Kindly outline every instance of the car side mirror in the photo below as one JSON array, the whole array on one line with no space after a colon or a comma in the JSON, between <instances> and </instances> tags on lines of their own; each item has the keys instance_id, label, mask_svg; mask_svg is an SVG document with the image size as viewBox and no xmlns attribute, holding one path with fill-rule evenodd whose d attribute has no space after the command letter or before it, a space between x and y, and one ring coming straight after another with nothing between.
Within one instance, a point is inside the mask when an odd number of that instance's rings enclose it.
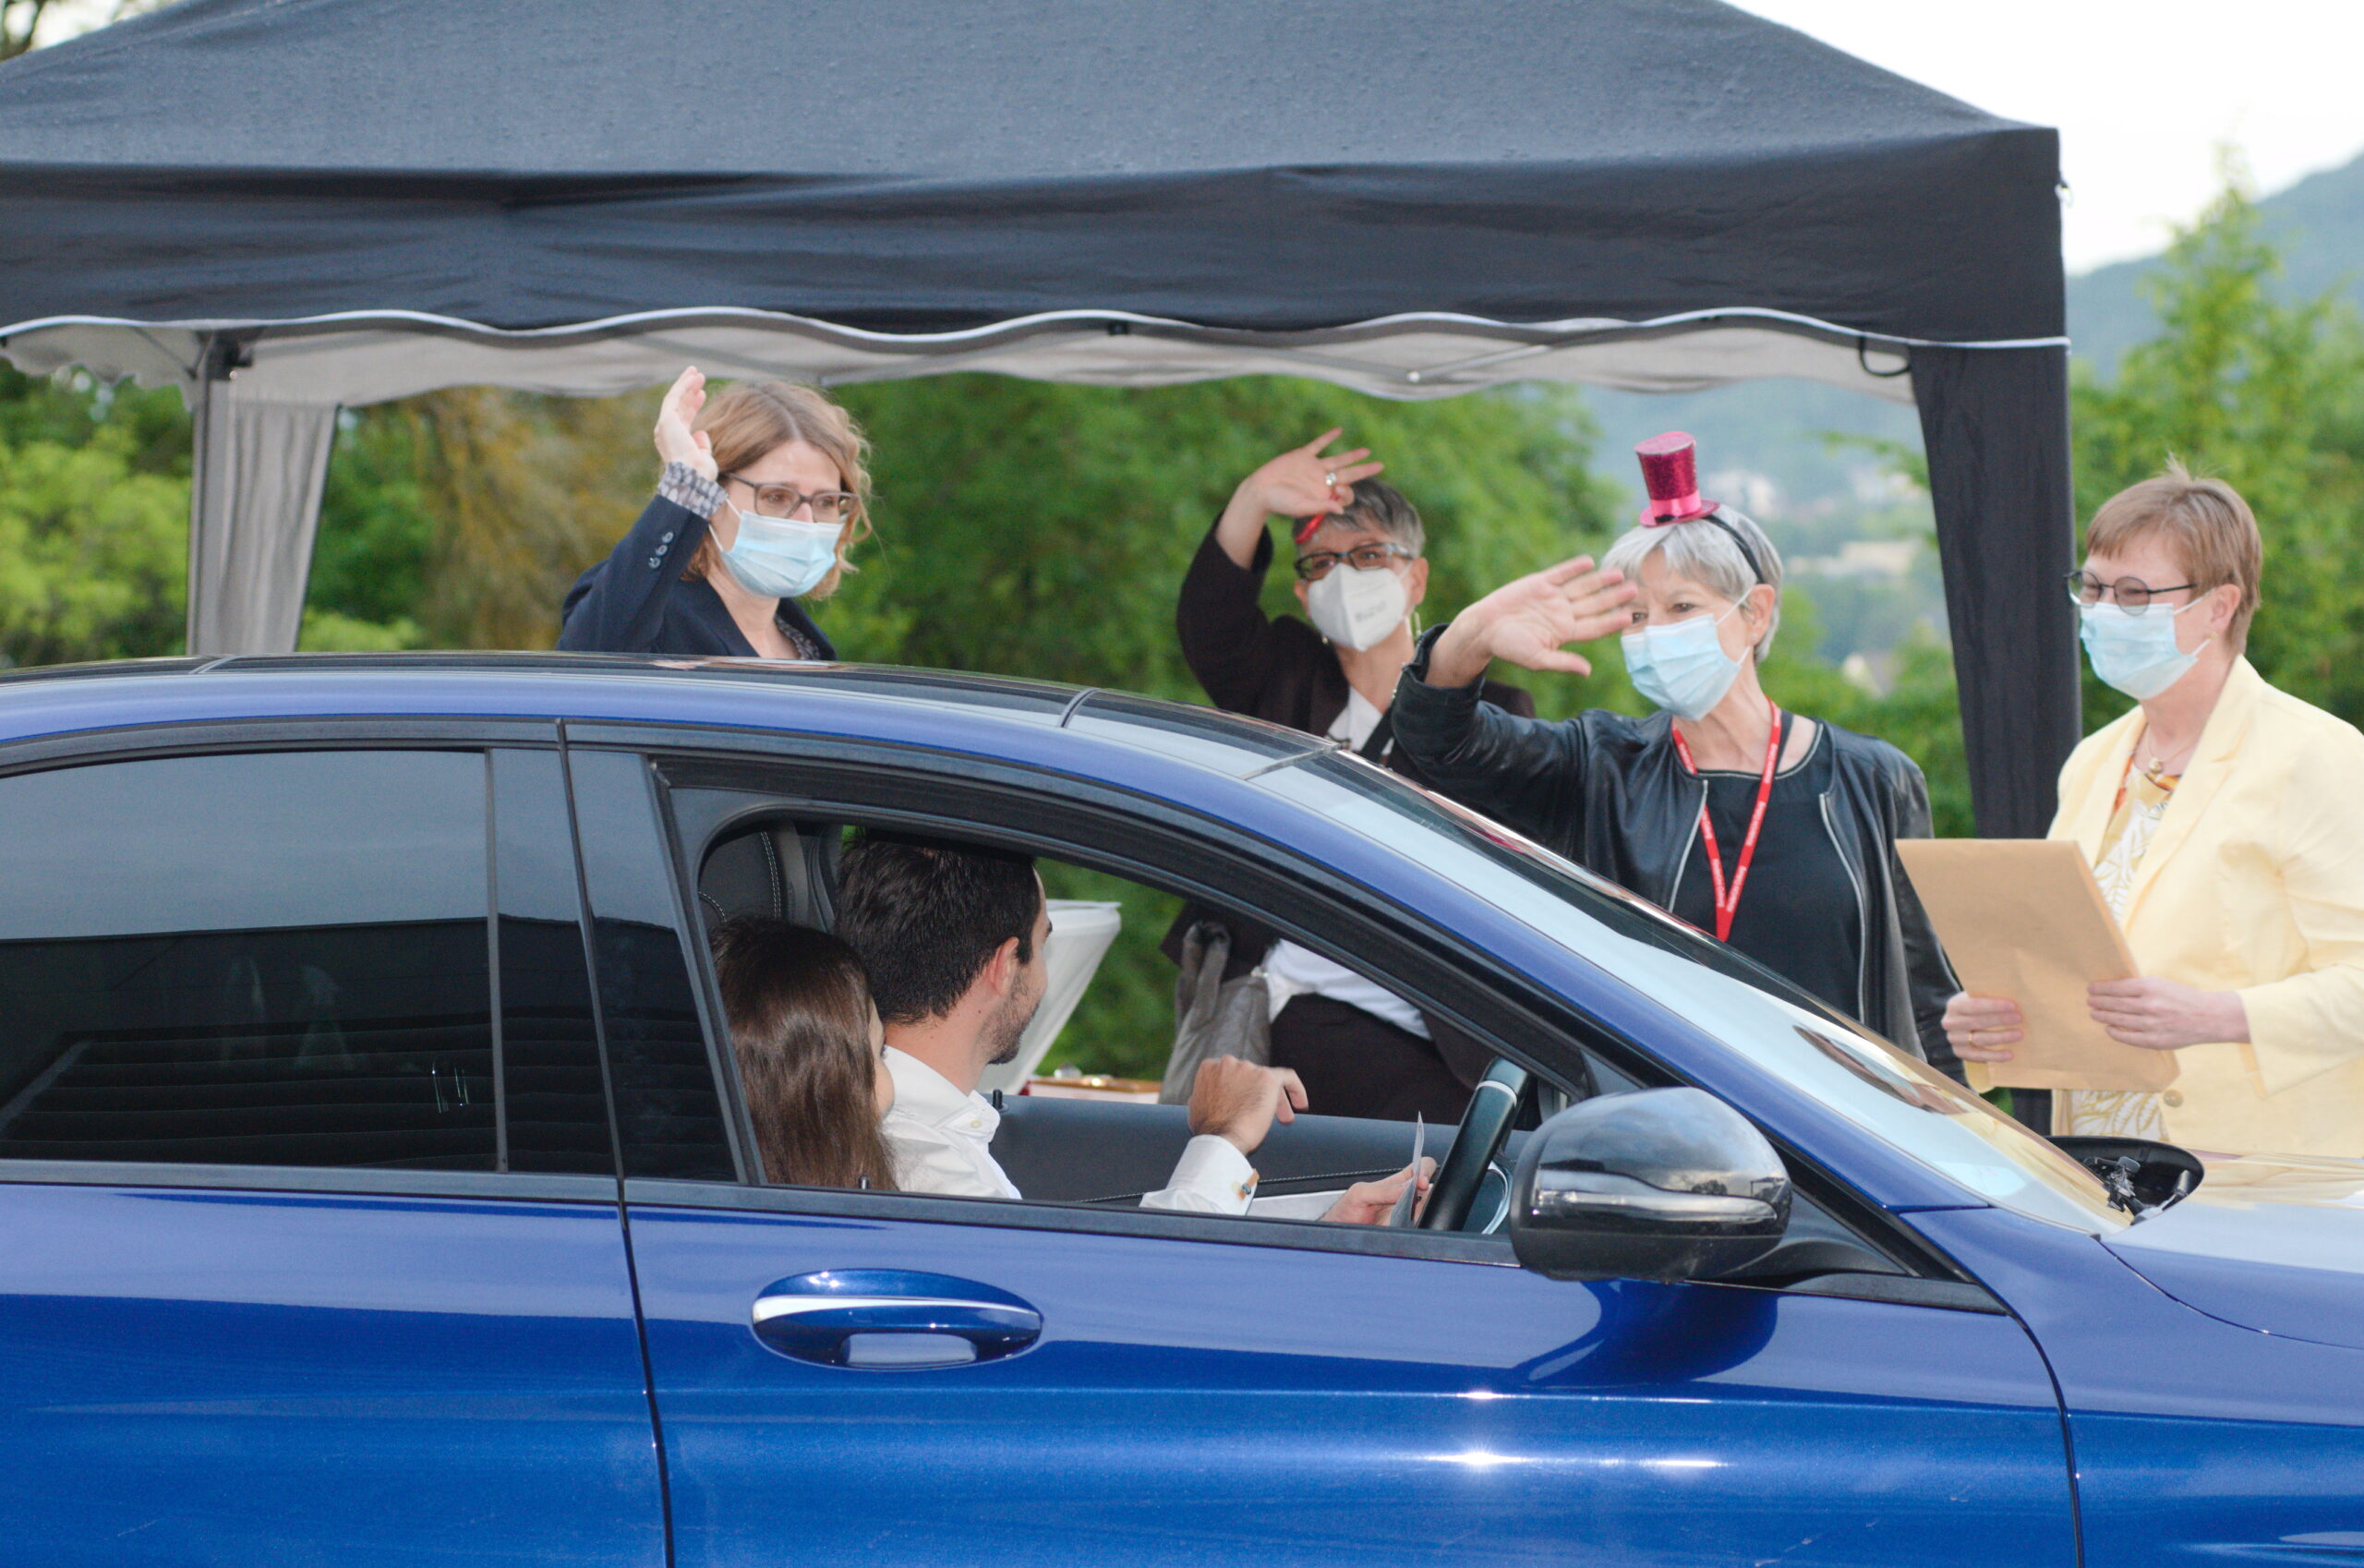
<instances>
[{"instance_id":1,"label":"car side mirror","mask_svg":"<svg viewBox=\"0 0 2364 1568\"><path fill-rule=\"evenodd\" d=\"M1790 1179L1777 1152L1751 1123L1714 1097L1694 1087L1631 1091L1587 1099L1549 1119L1528 1139L1514 1177L1507 1230L1523 1266L1553 1278L1578 1280L1622 1278L1670 1281L1717 1278L1768 1253L1783 1235L1791 1205Z\"/></svg>"}]
</instances>

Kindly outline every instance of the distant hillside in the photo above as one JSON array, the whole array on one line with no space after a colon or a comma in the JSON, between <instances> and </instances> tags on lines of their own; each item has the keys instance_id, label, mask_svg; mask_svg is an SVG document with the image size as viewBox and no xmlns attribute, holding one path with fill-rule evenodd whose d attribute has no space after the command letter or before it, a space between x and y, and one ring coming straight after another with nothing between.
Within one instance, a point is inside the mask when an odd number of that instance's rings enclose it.
<instances>
[{"instance_id":1,"label":"distant hillside","mask_svg":"<svg viewBox=\"0 0 2364 1568\"><path fill-rule=\"evenodd\" d=\"M2259 202L2269 233L2283 247L2286 294L2291 298L2311 298L2338 288L2364 307L2364 157L2341 167L2315 175ZM2107 375L2120 354L2155 332L2156 319L2136 283L2157 259L2145 258L2104 268L2068 280L2067 297L2069 327L2075 353Z\"/></svg>"},{"instance_id":2,"label":"distant hillside","mask_svg":"<svg viewBox=\"0 0 2364 1568\"><path fill-rule=\"evenodd\" d=\"M1920 444L1917 419L1912 409L1810 383L1769 380L1696 394L1656 396L1588 390L1585 395L1602 427L1599 468L1639 491L1627 452L1634 441L1666 428L1686 428L1700 438L1703 472L1743 470L1770 481L1777 496L1768 522L1827 517L1858 504L1872 461L1856 452L1829 453L1820 435L1829 431ZM2284 246L2285 287L2291 297L2310 297L2341 287L2364 308L2364 157L2346 165L2314 175L2259 202L2272 234ZM2136 283L2156 257L2110 266L2069 279L2066 296L2074 354L2107 376L2123 352L2156 331L2155 317Z\"/></svg>"}]
</instances>

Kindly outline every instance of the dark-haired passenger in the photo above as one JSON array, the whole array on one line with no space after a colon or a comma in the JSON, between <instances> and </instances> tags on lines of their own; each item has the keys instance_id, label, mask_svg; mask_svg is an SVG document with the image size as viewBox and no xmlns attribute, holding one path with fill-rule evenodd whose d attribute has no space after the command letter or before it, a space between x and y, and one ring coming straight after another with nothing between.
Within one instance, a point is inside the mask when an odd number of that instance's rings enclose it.
<instances>
[{"instance_id":1,"label":"dark-haired passenger","mask_svg":"<svg viewBox=\"0 0 2364 1568\"><path fill-rule=\"evenodd\" d=\"M838 930L863 961L885 1031L885 1060L896 1094L883 1128L902 1189L954 1196L1014 1199L1022 1197L990 1152L1000 1113L975 1088L986 1067L1011 1060L1045 990L1048 904L1031 856L899 835L867 834L845 854L839 879ZM1278 1120L1308 1106L1297 1074L1224 1056L1202 1064L1188 1107L1191 1137L1167 1187L1142 1199L1143 1207L1236 1214L1246 1212L1259 1181L1248 1157ZM1355 1184L1324 1218L1374 1224L1393 1206L1409 1171L1383 1181Z\"/></svg>"},{"instance_id":2,"label":"dark-haired passenger","mask_svg":"<svg viewBox=\"0 0 2364 1568\"><path fill-rule=\"evenodd\" d=\"M775 919L737 916L713 933L717 975L766 1180L775 1184L886 1189L896 1187L893 1160L879 1124L895 1103L896 1089L884 1059L884 1030L862 965L852 947L827 934Z\"/></svg>"}]
</instances>

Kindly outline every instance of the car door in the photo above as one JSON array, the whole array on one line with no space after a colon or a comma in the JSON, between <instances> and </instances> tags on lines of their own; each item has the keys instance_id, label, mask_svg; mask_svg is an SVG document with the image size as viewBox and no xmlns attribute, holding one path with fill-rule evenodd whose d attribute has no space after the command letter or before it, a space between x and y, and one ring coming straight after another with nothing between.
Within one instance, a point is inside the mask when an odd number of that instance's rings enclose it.
<instances>
[{"instance_id":1,"label":"car door","mask_svg":"<svg viewBox=\"0 0 2364 1568\"><path fill-rule=\"evenodd\" d=\"M624 1248L556 735L545 748L311 749L223 753L218 730L187 754L57 757L0 777L0 1502L12 1561L47 1564L310 1562L365 1565L549 1561L656 1568L664 1556L657 1462Z\"/></svg>"},{"instance_id":2,"label":"car door","mask_svg":"<svg viewBox=\"0 0 2364 1568\"><path fill-rule=\"evenodd\" d=\"M1883 1301L1728 1285L1562 1284L1520 1270L1501 1239L1142 1212L778 1188L665 1177L636 1161L624 1104L629 1227L668 1468L676 1562L687 1568L802 1557L876 1562L2073 1562L2076 1550L2058 1408L2040 1357L2019 1324L1974 1288ZM696 956L686 878L634 850L602 887L584 827L596 916L640 930L670 917L684 963ZM611 847L654 843L661 800L647 769L603 757L597 789L577 753L576 799ZM707 1023L716 1106L730 1100L718 1031ZM1385 953L1390 937L1337 911L1359 950ZM1176 843L1177 865L1210 847Z\"/></svg>"},{"instance_id":3,"label":"car door","mask_svg":"<svg viewBox=\"0 0 2364 1568\"><path fill-rule=\"evenodd\" d=\"M1489 1241L1398 1232L1337 1235L1273 1222L996 1206L971 1201L629 1183L633 1245L669 1467L677 1560L685 1568L773 1560L785 1552L881 1563L1206 1562L2073 1563L2075 1550L2058 1412L2041 1363L2020 1326L2006 1315L1721 1285L1552 1282L1516 1268ZM862 1298L820 1329L867 1331L869 1364L846 1365L826 1333L766 1334L766 1317L814 1301L826 1284ZM899 1327L935 1330L909 1342L935 1363L896 1364ZM953 1362L947 1331L977 1339L983 1359Z\"/></svg>"}]
</instances>

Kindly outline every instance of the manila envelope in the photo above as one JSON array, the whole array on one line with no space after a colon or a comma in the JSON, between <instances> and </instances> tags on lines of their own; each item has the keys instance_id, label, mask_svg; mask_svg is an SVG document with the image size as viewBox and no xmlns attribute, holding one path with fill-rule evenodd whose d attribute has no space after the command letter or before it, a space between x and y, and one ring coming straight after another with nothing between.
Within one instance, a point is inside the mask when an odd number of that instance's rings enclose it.
<instances>
[{"instance_id":1,"label":"manila envelope","mask_svg":"<svg viewBox=\"0 0 2364 1568\"><path fill-rule=\"evenodd\" d=\"M2125 1045L2111 1039L2087 1011L2086 986L2093 981L2129 978L2140 972L2077 845L2066 839L1899 839L1896 849L1964 987L1970 994L2009 997L2020 1003L2027 1027L2010 1062L1984 1064L1985 1079L1996 1087L2157 1092L2176 1080L2179 1066L2176 1053Z\"/></svg>"}]
</instances>

